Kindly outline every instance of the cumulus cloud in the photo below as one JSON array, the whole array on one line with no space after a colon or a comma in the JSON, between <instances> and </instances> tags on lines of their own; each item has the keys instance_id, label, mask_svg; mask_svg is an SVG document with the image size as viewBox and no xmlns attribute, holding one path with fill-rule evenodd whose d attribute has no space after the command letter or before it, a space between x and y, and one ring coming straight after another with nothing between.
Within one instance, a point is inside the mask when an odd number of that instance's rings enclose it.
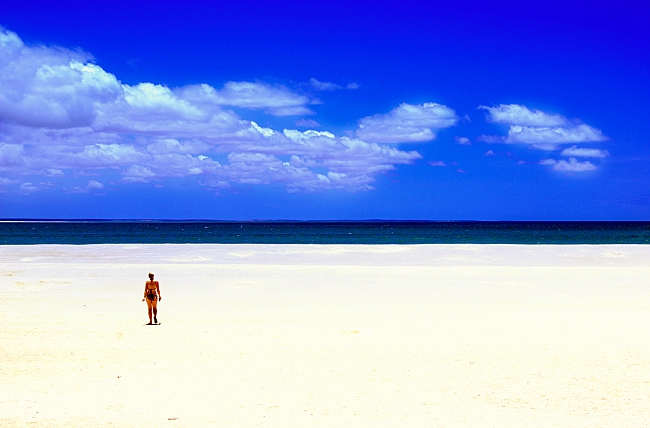
<instances>
[{"instance_id":1,"label":"cumulus cloud","mask_svg":"<svg viewBox=\"0 0 650 428\"><path fill-rule=\"evenodd\" d=\"M319 102L286 87L258 82L226 82L220 90L205 83L173 88L151 82L128 85L92 62L91 54L56 47L28 46L14 33L0 28L0 172L4 176L2 186L26 194L52 187L53 183L36 180L35 176L47 176L54 180L65 180L88 175L120 174L122 183L161 183L169 177L197 177L197 183L209 189L224 189L234 184L283 184L289 192L335 189L354 191L371 190L376 175L394 169L396 165L413 163L422 157L416 152L399 150L380 143L406 141L423 141L434 138L436 130L456 124L457 119L453 110L438 104L402 105L387 114L371 116L361 120L358 135L341 137L325 131L275 130L242 118L230 108L262 111L273 116L314 114L308 106ZM98 177L84 186L74 186L71 191L87 192L102 190L103 185ZM301 119L296 126L316 128L320 125L315 121ZM324 89L330 83L314 81ZM357 84L349 84L345 88L354 89Z\"/></svg>"},{"instance_id":2,"label":"cumulus cloud","mask_svg":"<svg viewBox=\"0 0 650 428\"><path fill-rule=\"evenodd\" d=\"M540 165L548 165L552 166L553 170L561 172L581 172L592 171L598 168L589 161L582 162L573 157L566 160L545 159L540 161Z\"/></svg>"},{"instance_id":3,"label":"cumulus cloud","mask_svg":"<svg viewBox=\"0 0 650 428\"><path fill-rule=\"evenodd\" d=\"M611 156L607 150L602 150L591 148L580 148L575 145L571 147L564 149L561 153L562 156L582 157L597 158L604 158Z\"/></svg>"},{"instance_id":4,"label":"cumulus cloud","mask_svg":"<svg viewBox=\"0 0 650 428\"><path fill-rule=\"evenodd\" d=\"M416 105L404 103L385 114L378 114L366 117L359 121L359 128L355 133L362 140L379 143L394 143L423 142L435 139L437 130L457 125L458 119L455 111L444 105L433 103L427 103Z\"/></svg>"},{"instance_id":5,"label":"cumulus cloud","mask_svg":"<svg viewBox=\"0 0 650 428\"><path fill-rule=\"evenodd\" d=\"M30 182L25 182L20 185L19 190L21 194L28 194L33 193L39 190L40 190L38 186L36 186Z\"/></svg>"},{"instance_id":6,"label":"cumulus cloud","mask_svg":"<svg viewBox=\"0 0 650 428\"><path fill-rule=\"evenodd\" d=\"M65 175L62 170L54 168L50 168L45 170L46 175L52 177L61 177Z\"/></svg>"},{"instance_id":7,"label":"cumulus cloud","mask_svg":"<svg viewBox=\"0 0 650 428\"><path fill-rule=\"evenodd\" d=\"M105 187L103 183L95 180L89 180L86 186L76 186L70 189L65 189L69 193L88 193L92 191L99 191L104 190Z\"/></svg>"},{"instance_id":8,"label":"cumulus cloud","mask_svg":"<svg viewBox=\"0 0 650 428\"><path fill-rule=\"evenodd\" d=\"M108 145L102 144L95 144L97 145L87 146L80 152L68 155L66 159L69 163L63 165L85 168L94 167L119 166L139 161L143 158L143 154L132 145L120 144L112 144Z\"/></svg>"},{"instance_id":9,"label":"cumulus cloud","mask_svg":"<svg viewBox=\"0 0 650 428\"><path fill-rule=\"evenodd\" d=\"M358 89L359 85L356 83L350 83L344 86L335 83L318 81L316 78L310 78L309 85L313 88L318 91L331 91L345 89Z\"/></svg>"},{"instance_id":10,"label":"cumulus cloud","mask_svg":"<svg viewBox=\"0 0 650 428\"><path fill-rule=\"evenodd\" d=\"M23 194L31 194L54 186L53 182L47 181L43 181L36 184L34 184L31 182L24 182L20 185L18 189L18 193Z\"/></svg>"},{"instance_id":11,"label":"cumulus cloud","mask_svg":"<svg viewBox=\"0 0 650 428\"><path fill-rule=\"evenodd\" d=\"M607 150L588 148L581 148L576 144L585 143L602 142L608 139L600 130L583 123L578 119L570 119L558 114L552 114L517 104L502 104L494 107L482 106L478 108L488 111L487 120L490 122L509 126L507 136L481 136L476 140L494 143L522 144L534 149L549 151L561 150L563 144L575 144L571 147L563 149L560 155L570 157L566 160L544 159L539 164L553 166L553 170L563 172L580 172L594 170L598 167L589 161L581 162L576 159L577 157L604 158L609 156Z\"/></svg>"},{"instance_id":12,"label":"cumulus cloud","mask_svg":"<svg viewBox=\"0 0 650 428\"><path fill-rule=\"evenodd\" d=\"M488 120L494 123L513 125L545 127L560 126L567 125L568 121L565 117L555 114L549 114L536 109L531 110L522 105L514 104L502 104L495 107L479 106L479 109L483 109L489 111Z\"/></svg>"},{"instance_id":13,"label":"cumulus cloud","mask_svg":"<svg viewBox=\"0 0 650 428\"><path fill-rule=\"evenodd\" d=\"M469 138L465 137L456 136L454 139L455 142L460 145L465 145L467 146L472 145L472 144Z\"/></svg>"},{"instance_id":14,"label":"cumulus cloud","mask_svg":"<svg viewBox=\"0 0 650 428\"><path fill-rule=\"evenodd\" d=\"M151 143L146 146L148 152L155 154L167 154L171 153L194 154L199 154L204 153L210 150L211 146L203 141L193 140L179 141L178 139L168 138L159 138L161 139L156 139Z\"/></svg>"},{"instance_id":15,"label":"cumulus cloud","mask_svg":"<svg viewBox=\"0 0 650 428\"><path fill-rule=\"evenodd\" d=\"M99 190L104 189L104 185L100 182L93 180L89 180L88 184L87 184L86 188L90 190Z\"/></svg>"},{"instance_id":16,"label":"cumulus cloud","mask_svg":"<svg viewBox=\"0 0 650 428\"><path fill-rule=\"evenodd\" d=\"M192 85L181 88L176 91L180 98L198 104L220 106L229 106L253 109L263 109L269 114L276 116L307 115L315 113L305 105L316 103L305 96L297 94L283 86L273 86L258 82L231 82L226 83L222 89L218 90L206 84Z\"/></svg>"},{"instance_id":17,"label":"cumulus cloud","mask_svg":"<svg viewBox=\"0 0 650 428\"><path fill-rule=\"evenodd\" d=\"M580 124L569 128L561 127L538 127L514 125L510 126L506 143L520 143L538 145L551 145L569 143L575 143L601 141L607 140L601 131L584 124Z\"/></svg>"},{"instance_id":18,"label":"cumulus cloud","mask_svg":"<svg viewBox=\"0 0 650 428\"><path fill-rule=\"evenodd\" d=\"M315 89L321 91L330 91L335 90L342 89L342 86L329 82L321 82L314 78L311 78L309 82L310 85Z\"/></svg>"},{"instance_id":19,"label":"cumulus cloud","mask_svg":"<svg viewBox=\"0 0 650 428\"><path fill-rule=\"evenodd\" d=\"M121 181L133 183L137 182L144 183L148 182L156 176L149 167L147 167L140 165L130 165L123 173L123 177Z\"/></svg>"},{"instance_id":20,"label":"cumulus cloud","mask_svg":"<svg viewBox=\"0 0 650 428\"><path fill-rule=\"evenodd\" d=\"M110 102L118 98L122 92L122 87L114 76L95 65L87 62L89 55L58 48L34 47L27 47L16 34L0 28L0 117L4 123L16 124L34 127L60 128L91 125L97 114L96 107L101 104Z\"/></svg>"},{"instance_id":21,"label":"cumulus cloud","mask_svg":"<svg viewBox=\"0 0 650 428\"><path fill-rule=\"evenodd\" d=\"M517 144L528 144L535 148L546 150L556 150L558 144L606 141L607 137L600 130L584 124L577 120L572 120L557 114L551 114L538 110L532 110L523 105L513 104L502 104L496 107L480 106L478 107L488 111L487 120L494 123L509 125L508 135L502 141L506 143ZM498 137L492 137L493 141L488 142L498 142ZM483 136L483 140L487 141L491 136Z\"/></svg>"}]
</instances>

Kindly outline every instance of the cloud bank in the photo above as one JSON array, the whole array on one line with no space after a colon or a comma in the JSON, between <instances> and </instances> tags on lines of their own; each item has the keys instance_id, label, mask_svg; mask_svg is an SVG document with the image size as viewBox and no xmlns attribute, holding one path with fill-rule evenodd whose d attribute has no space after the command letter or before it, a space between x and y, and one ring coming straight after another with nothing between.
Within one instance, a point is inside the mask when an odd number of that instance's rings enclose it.
<instances>
[{"instance_id":1,"label":"cloud bank","mask_svg":"<svg viewBox=\"0 0 650 428\"><path fill-rule=\"evenodd\" d=\"M452 110L436 104L413 106L404 104L388 114L363 119L359 135L340 137L325 131L274 130L242 118L230 108L260 111L271 116L314 115L309 106L319 102L286 87L258 82L226 82L221 89L202 84L173 88L148 82L128 86L93 62L90 54L54 47L26 45L15 33L0 28L0 190L27 194L55 187L56 180L105 174L117 176L115 183L164 183L165 179L196 177L198 184L213 190L225 189L235 184L249 185L276 184L284 186L289 192L308 192L330 190L361 191L372 190L376 175L422 158L416 151L406 151L380 144L406 138L412 141L432 138L431 130L453 125L456 119ZM106 191L105 179L96 178L65 190L80 193ZM319 90L340 89L313 79L311 84ZM301 119L299 125L318 126L316 121ZM380 136L383 125L388 136Z\"/></svg>"}]
</instances>

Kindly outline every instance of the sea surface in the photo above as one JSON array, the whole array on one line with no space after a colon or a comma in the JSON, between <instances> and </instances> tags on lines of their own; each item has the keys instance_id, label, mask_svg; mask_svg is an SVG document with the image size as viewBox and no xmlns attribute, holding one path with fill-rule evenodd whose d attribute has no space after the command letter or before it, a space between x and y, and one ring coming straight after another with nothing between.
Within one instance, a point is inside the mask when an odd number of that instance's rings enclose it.
<instances>
[{"instance_id":1,"label":"sea surface","mask_svg":"<svg viewBox=\"0 0 650 428\"><path fill-rule=\"evenodd\" d=\"M197 221L4 221L0 222L0 245L61 244L155 244L174 243L269 244L534 244L650 244L650 222L462 222L448 221L440 222L418 221L304 222L277 221L271 222L251 221L245 222Z\"/></svg>"}]
</instances>

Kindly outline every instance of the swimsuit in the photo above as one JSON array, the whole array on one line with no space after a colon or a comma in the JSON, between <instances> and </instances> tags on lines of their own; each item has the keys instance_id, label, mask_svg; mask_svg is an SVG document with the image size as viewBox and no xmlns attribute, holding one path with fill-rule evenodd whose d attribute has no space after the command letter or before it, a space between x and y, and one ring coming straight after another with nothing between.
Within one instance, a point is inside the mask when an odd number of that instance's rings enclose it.
<instances>
[{"instance_id":1,"label":"swimsuit","mask_svg":"<svg viewBox=\"0 0 650 428\"><path fill-rule=\"evenodd\" d=\"M156 286L152 284L151 283L152 286L149 285L151 284L147 284L146 297L149 300L153 302L155 302L157 299L156 290Z\"/></svg>"}]
</instances>

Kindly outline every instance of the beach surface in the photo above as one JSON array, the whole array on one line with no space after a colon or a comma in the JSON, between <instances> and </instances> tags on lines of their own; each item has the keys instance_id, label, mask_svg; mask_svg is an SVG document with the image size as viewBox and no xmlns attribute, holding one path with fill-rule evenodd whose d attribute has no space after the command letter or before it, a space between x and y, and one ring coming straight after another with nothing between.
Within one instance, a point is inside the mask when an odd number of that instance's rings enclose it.
<instances>
[{"instance_id":1,"label":"beach surface","mask_svg":"<svg viewBox=\"0 0 650 428\"><path fill-rule=\"evenodd\" d=\"M107 427L536 427L649 427L650 417L650 246L620 245L580 246L458 245L60 245L0 246L0 427ZM142 290L151 270L162 287L158 326L149 326Z\"/></svg>"}]
</instances>

